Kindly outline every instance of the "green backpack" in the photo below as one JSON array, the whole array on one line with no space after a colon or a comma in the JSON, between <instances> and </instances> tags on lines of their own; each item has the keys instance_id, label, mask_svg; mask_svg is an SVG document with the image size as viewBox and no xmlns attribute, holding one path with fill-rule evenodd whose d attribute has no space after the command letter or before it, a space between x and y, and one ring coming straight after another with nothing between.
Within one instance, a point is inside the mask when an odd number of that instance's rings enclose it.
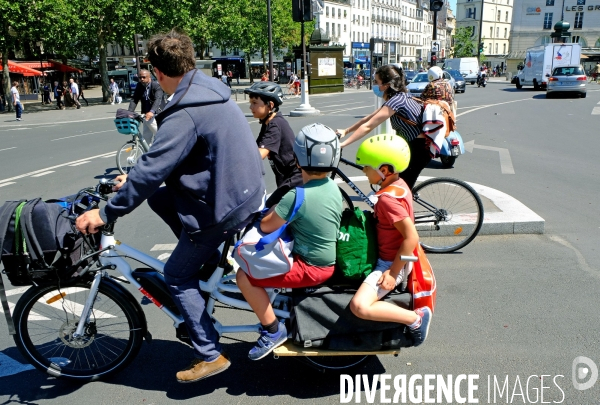
<instances>
[{"instance_id":1,"label":"green backpack","mask_svg":"<svg viewBox=\"0 0 600 405\"><path fill-rule=\"evenodd\" d=\"M362 281L367 275L371 273L375 266L378 258L378 251L376 227L376 219L371 211L363 211L358 208L354 208L354 210L346 209L342 214L336 249L336 271L338 276L346 280Z\"/></svg>"}]
</instances>

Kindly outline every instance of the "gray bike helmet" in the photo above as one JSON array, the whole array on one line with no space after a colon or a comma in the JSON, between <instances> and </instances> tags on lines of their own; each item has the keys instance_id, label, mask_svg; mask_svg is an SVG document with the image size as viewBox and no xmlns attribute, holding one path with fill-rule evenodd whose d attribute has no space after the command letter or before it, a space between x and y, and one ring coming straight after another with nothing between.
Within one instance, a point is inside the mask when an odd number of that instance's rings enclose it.
<instances>
[{"instance_id":1,"label":"gray bike helmet","mask_svg":"<svg viewBox=\"0 0 600 405\"><path fill-rule=\"evenodd\" d=\"M261 98L273 101L276 108L283 103L283 93L280 86L275 83L266 81L268 82L258 82L254 84L249 88L244 90L245 94L261 96Z\"/></svg>"},{"instance_id":2,"label":"gray bike helmet","mask_svg":"<svg viewBox=\"0 0 600 405\"><path fill-rule=\"evenodd\" d=\"M302 128L297 135L294 142L293 149L299 165L305 170L318 171L329 171L338 166L340 155L340 141L334 130L320 123L315 123Z\"/></svg>"}]
</instances>

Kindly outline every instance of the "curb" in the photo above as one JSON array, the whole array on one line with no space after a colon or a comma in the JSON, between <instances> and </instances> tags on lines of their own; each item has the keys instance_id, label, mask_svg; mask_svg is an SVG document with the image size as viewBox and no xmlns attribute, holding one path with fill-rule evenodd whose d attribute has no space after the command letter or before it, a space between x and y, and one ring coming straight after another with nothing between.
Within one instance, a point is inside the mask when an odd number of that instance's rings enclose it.
<instances>
[{"instance_id":1,"label":"curb","mask_svg":"<svg viewBox=\"0 0 600 405\"><path fill-rule=\"evenodd\" d=\"M495 189L475 183L467 182L477 193L491 201L501 212L484 212L484 220L478 235L484 235L528 234L543 234L545 230L545 220L515 198L507 194ZM349 179L354 182L367 181L367 176L356 176ZM418 180L422 181L434 178L428 176L419 176ZM343 183L342 179L335 179L336 183Z\"/></svg>"}]
</instances>

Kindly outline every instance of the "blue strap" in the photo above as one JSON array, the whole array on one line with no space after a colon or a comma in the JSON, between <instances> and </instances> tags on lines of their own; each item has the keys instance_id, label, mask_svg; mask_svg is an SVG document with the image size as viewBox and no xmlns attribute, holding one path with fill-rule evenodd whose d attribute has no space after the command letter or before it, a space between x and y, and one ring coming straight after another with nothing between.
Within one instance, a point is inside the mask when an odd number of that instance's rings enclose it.
<instances>
[{"instance_id":1,"label":"blue strap","mask_svg":"<svg viewBox=\"0 0 600 405\"><path fill-rule=\"evenodd\" d=\"M256 250L259 251L263 250L265 245L267 245L273 242L279 238L285 231L288 225L292 220L300 208L304 200L305 195L305 191L303 187L297 187L294 206L289 219L285 224L275 231L265 236L258 241L255 246Z\"/></svg>"}]
</instances>

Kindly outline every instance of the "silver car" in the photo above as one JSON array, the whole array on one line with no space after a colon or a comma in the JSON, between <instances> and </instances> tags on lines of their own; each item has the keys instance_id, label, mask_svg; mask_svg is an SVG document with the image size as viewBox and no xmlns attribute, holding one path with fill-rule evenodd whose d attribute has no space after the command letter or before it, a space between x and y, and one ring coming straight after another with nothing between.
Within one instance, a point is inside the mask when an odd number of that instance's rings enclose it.
<instances>
[{"instance_id":1,"label":"silver car","mask_svg":"<svg viewBox=\"0 0 600 405\"><path fill-rule=\"evenodd\" d=\"M414 77L412 81L408 84L407 88L411 94L416 97L420 97L425 88L429 82L427 72L421 72ZM453 90L455 85L454 80L448 72L444 72L444 80L450 82Z\"/></svg>"},{"instance_id":2,"label":"silver car","mask_svg":"<svg viewBox=\"0 0 600 405\"><path fill-rule=\"evenodd\" d=\"M586 97L587 93L586 87L587 79L584 69L580 66L565 66L561 67L558 67L553 70L552 75L548 77L546 96L546 98L550 98L560 92L568 92L575 93L584 98Z\"/></svg>"}]
</instances>

